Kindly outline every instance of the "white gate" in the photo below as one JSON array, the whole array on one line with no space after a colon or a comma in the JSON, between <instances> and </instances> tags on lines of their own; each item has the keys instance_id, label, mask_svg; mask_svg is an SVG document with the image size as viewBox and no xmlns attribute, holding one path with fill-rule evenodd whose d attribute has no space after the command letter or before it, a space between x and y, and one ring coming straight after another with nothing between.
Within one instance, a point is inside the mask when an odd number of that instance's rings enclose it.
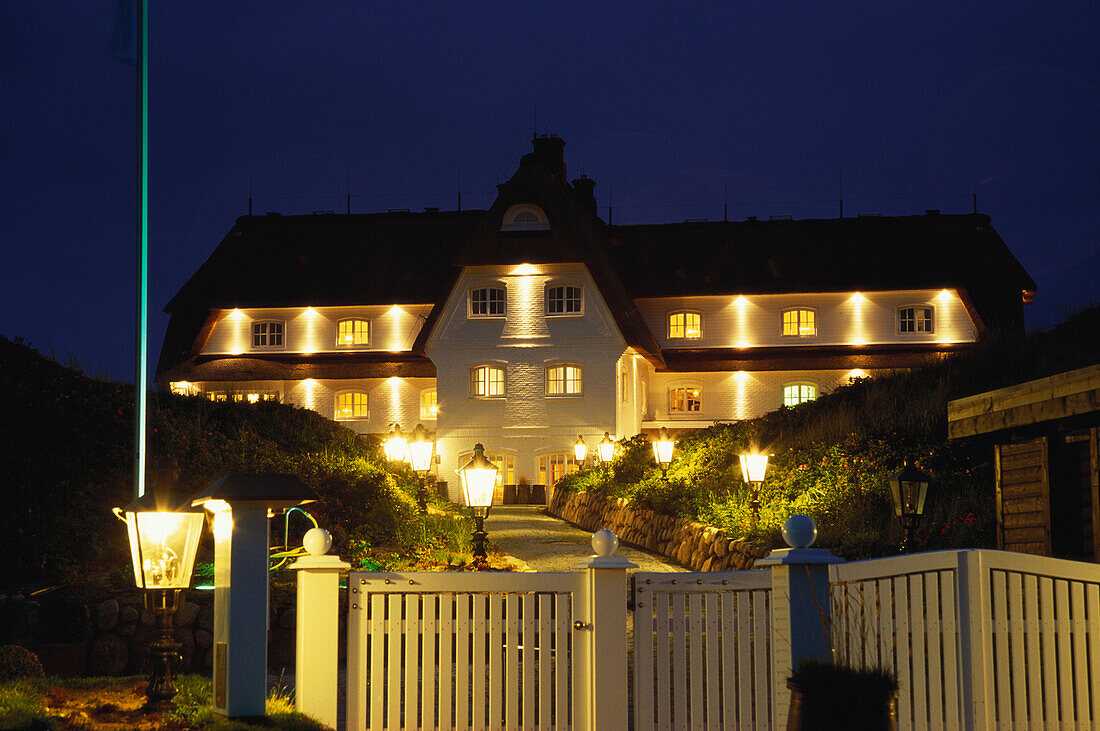
<instances>
[{"instance_id":1,"label":"white gate","mask_svg":"<svg viewBox=\"0 0 1100 731\"><path fill-rule=\"evenodd\" d=\"M742 571L736 572L666 573L636 573L634 589L634 723L639 731L654 729L765 729L774 726L773 659L771 641L771 571Z\"/></svg>"}]
</instances>

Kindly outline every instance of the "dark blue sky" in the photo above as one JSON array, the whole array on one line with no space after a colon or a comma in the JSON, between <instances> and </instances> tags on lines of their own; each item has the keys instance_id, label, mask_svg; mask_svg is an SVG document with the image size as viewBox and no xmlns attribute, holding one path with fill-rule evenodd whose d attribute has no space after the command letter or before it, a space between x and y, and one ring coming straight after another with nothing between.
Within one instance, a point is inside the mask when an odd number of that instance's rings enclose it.
<instances>
[{"instance_id":1,"label":"dark blue sky","mask_svg":"<svg viewBox=\"0 0 1100 731\"><path fill-rule=\"evenodd\" d=\"M528 148L533 126L564 137L569 174L595 177L601 216L613 202L615 223L721 218L724 185L731 219L754 215L835 216L842 188L846 213L968 212L975 178L979 205L1040 286L1028 323L1045 326L1098 297L1100 189L1099 5L1094 1L1049 3L565 2L442 3L153 0L150 18L150 353L153 366L167 320L160 310L247 207L251 175L257 213L342 209L350 187L353 213L428 206L454 208L461 179L463 207L483 207ZM134 67L114 59L107 45L115 0L3 0L0 4L0 235L4 254L0 292L0 335L20 336L63 361L73 356L89 373L133 379Z\"/></svg>"}]
</instances>

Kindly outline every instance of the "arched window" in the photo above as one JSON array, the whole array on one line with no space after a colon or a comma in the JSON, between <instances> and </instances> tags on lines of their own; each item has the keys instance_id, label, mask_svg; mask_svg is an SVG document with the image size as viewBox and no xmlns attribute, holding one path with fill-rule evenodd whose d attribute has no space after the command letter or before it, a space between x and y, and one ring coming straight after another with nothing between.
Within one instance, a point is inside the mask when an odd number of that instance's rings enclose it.
<instances>
[{"instance_id":1,"label":"arched window","mask_svg":"<svg viewBox=\"0 0 1100 731\"><path fill-rule=\"evenodd\" d=\"M501 227L501 232L520 231L534 231L549 230L550 226L545 213L537 206L529 204L520 204L510 207L504 214Z\"/></svg>"},{"instance_id":2,"label":"arched window","mask_svg":"<svg viewBox=\"0 0 1100 731\"><path fill-rule=\"evenodd\" d=\"M805 402L815 400L818 395L818 390L816 384L810 383L790 383L783 386L782 396L783 398L783 406L789 407L793 407Z\"/></svg>"},{"instance_id":3,"label":"arched window","mask_svg":"<svg viewBox=\"0 0 1100 731\"><path fill-rule=\"evenodd\" d=\"M930 305L906 305L897 309L898 314L897 325L899 333L934 333L934 308Z\"/></svg>"},{"instance_id":4,"label":"arched window","mask_svg":"<svg viewBox=\"0 0 1100 731\"><path fill-rule=\"evenodd\" d=\"M546 301L546 313L551 316L562 315L574 315L581 314L583 310L583 292L582 287L574 285L554 285L547 288Z\"/></svg>"},{"instance_id":5,"label":"arched window","mask_svg":"<svg viewBox=\"0 0 1100 731\"><path fill-rule=\"evenodd\" d=\"M491 318L504 317L506 312L506 290L502 287L496 286L488 287L476 287L470 290L469 303L469 317L474 318Z\"/></svg>"},{"instance_id":6,"label":"arched window","mask_svg":"<svg viewBox=\"0 0 1100 731\"><path fill-rule=\"evenodd\" d=\"M813 309L801 308L793 308L782 311L782 336L786 337L793 336L813 336L817 334L816 323L816 314Z\"/></svg>"},{"instance_id":7,"label":"arched window","mask_svg":"<svg viewBox=\"0 0 1100 731\"><path fill-rule=\"evenodd\" d=\"M482 365L470 369L470 396L477 398L501 398L505 396L505 371L503 367L492 365Z\"/></svg>"},{"instance_id":8,"label":"arched window","mask_svg":"<svg viewBox=\"0 0 1100 731\"><path fill-rule=\"evenodd\" d=\"M369 345L369 321L363 319L349 318L338 321L337 326L337 347L349 347L363 345Z\"/></svg>"},{"instance_id":9,"label":"arched window","mask_svg":"<svg viewBox=\"0 0 1100 731\"><path fill-rule=\"evenodd\" d=\"M437 389L424 389L420 395L420 419L425 420L436 419L438 410L437 405Z\"/></svg>"},{"instance_id":10,"label":"arched window","mask_svg":"<svg viewBox=\"0 0 1100 731\"><path fill-rule=\"evenodd\" d=\"M347 391L336 394L336 407L335 420L348 420L367 419L369 415L367 393L358 391Z\"/></svg>"},{"instance_id":11,"label":"arched window","mask_svg":"<svg viewBox=\"0 0 1100 731\"><path fill-rule=\"evenodd\" d=\"M574 396L582 394L582 367L574 364L555 364L546 367L546 394L552 396Z\"/></svg>"},{"instance_id":12,"label":"arched window","mask_svg":"<svg viewBox=\"0 0 1100 731\"><path fill-rule=\"evenodd\" d=\"M668 338L673 339L696 339L701 338L701 330L702 318L701 313L692 311L670 312L668 323Z\"/></svg>"},{"instance_id":13,"label":"arched window","mask_svg":"<svg viewBox=\"0 0 1100 731\"><path fill-rule=\"evenodd\" d=\"M701 410L701 402L702 400L701 389L697 387L688 386L686 387L674 387L669 390L669 414L699 413Z\"/></svg>"}]
</instances>

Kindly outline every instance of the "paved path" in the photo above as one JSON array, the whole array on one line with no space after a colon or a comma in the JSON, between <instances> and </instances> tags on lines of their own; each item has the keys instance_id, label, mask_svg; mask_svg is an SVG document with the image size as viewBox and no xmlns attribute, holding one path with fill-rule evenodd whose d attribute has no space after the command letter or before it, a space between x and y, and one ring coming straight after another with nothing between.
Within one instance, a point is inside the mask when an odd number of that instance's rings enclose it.
<instances>
[{"instance_id":1,"label":"paved path","mask_svg":"<svg viewBox=\"0 0 1100 731\"><path fill-rule=\"evenodd\" d=\"M576 563L593 554L590 533L552 516L542 506L498 506L493 508L485 524L490 540L506 553L524 561L535 571L570 571ZM639 566L642 571L686 571L663 556L639 549L621 545L617 553Z\"/></svg>"}]
</instances>

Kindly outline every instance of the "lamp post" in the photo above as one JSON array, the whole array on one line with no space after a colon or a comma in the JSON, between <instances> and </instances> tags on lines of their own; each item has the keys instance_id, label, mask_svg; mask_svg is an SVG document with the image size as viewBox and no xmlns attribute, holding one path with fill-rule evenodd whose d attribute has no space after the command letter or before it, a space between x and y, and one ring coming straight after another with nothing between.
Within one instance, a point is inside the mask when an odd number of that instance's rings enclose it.
<instances>
[{"instance_id":1,"label":"lamp post","mask_svg":"<svg viewBox=\"0 0 1100 731\"><path fill-rule=\"evenodd\" d=\"M751 493L750 507L752 511L752 518L754 523L758 522L760 505L759 495L760 485L764 481L768 462L768 455L754 453L739 454L743 480L750 487Z\"/></svg>"},{"instance_id":2,"label":"lamp post","mask_svg":"<svg viewBox=\"0 0 1100 731\"><path fill-rule=\"evenodd\" d=\"M587 445L584 441L583 436L579 435L577 440L573 445L575 460L579 465L583 466L587 457L588 451Z\"/></svg>"},{"instance_id":3,"label":"lamp post","mask_svg":"<svg viewBox=\"0 0 1100 731\"><path fill-rule=\"evenodd\" d=\"M422 512L426 511L426 479L431 468L434 451L434 441L430 439L423 425L418 423L412 434L412 439L408 441L408 456L412 468L420 478L417 493L417 504Z\"/></svg>"},{"instance_id":4,"label":"lamp post","mask_svg":"<svg viewBox=\"0 0 1100 731\"><path fill-rule=\"evenodd\" d=\"M912 533L923 515L926 497L931 478L928 474L916 468L908 459L903 468L889 477L890 491L896 515L900 521L903 533L900 549L903 554L911 550Z\"/></svg>"},{"instance_id":5,"label":"lamp post","mask_svg":"<svg viewBox=\"0 0 1100 731\"><path fill-rule=\"evenodd\" d=\"M491 506L498 468L484 456L484 446L480 443L476 443L472 457L467 463L456 471L460 477L465 502L475 522L475 529L473 536L475 563L484 562L487 557L486 547L487 533L484 529L484 521L487 517Z\"/></svg>"},{"instance_id":6,"label":"lamp post","mask_svg":"<svg viewBox=\"0 0 1100 731\"><path fill-rule=\"evenodd\" d=\"M179 607L182 593L189 586L204 519L203 510L190 507L190 496L180 496L177 483L178 472L173 466L159 472L156 484L142 496L124 508L115 508L114 512L127 526L136 587L144 590L145 607L156 619L157 636L148 649L150 660L149 684L146 689L147 708L163 711L174 708L173 698L176 694L175 677L180 661L181 644L173 637L173 618Z\"/></svg>"},{"instance_id":7,"label":"lamp post","mask_svg":"<svg viewBox=\"0 0 1100 731\"><path fill-rule=\"evenodd\" d=\"M390 462L395 462L404 461L407 453L407 449L408 441L401 429L399 423L394 423L391 429L383 443L383 448L386 459Z\"/></svg>"},{"instance_id":8,"label":"lamp post","mask_svg":"<svg viewBox=\"0 0 1100 731\"><path fill-rule=\"evenodd\" d=\"M610 438L609 432L605 432L603 439L597 444L597 455L600 462L604 467L608 467L613 460L615 448L615 441Z\"/></svg>"},{"instance_id":9,"label":"lamp post","mask_svg":"<svg viewBox=\"0 0 1100 731\"><path fill-rule=\"evenodd\" d=\"M661 426L657 439L653 443L653 448L656 461L662 472L662 481L667 483L667 469L672 459L675 443L670 437L666 428Z\"/></svg>"}]
</instances>

